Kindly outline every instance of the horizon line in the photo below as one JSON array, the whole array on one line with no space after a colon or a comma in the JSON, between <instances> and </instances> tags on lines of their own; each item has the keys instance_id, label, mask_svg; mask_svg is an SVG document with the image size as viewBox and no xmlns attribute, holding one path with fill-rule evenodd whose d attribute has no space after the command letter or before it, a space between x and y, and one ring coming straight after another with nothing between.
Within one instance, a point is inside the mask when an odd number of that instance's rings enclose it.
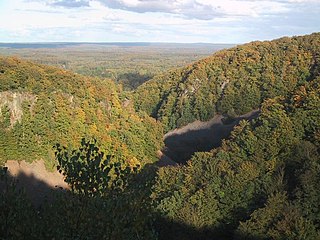
<instances>
[{"instance_id":1,"label":"horizon line","mask_svg":"<svg viewBox=\"0 0 320 240\"><path fill-rule=\"evenodd\" d=\"M143 44L147 43L158 44L241 44L239 43L231 43L215 42L217 43L209 42L165 42L145 41L113 41L109 42L97 41L98 42L92 41L93 42L89 41L46 41L42 42L41 41L37 42L0 42L0 44L52 44L57 44L76 43L83 44L87 43L92 44L101 44L120 43L139 43Z\"/></svg>"}]
</instances>

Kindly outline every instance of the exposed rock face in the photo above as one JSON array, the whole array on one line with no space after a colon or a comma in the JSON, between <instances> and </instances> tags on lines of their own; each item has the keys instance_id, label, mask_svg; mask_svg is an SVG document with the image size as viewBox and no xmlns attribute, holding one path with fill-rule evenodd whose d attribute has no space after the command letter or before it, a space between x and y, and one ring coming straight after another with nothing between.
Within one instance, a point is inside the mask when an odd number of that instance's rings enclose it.
<instances>
[{"instance_id":1,"label":"exposed rock face","mask_svg":"<svg viewBox=\"0 0 320 240\"><path fill-rule=\"evenodd\" d=\"M22 106L23 102L28 102L30 106L30 111L32 111L32 108L35 103L37 99L38 98L34 95L27 93L23 93L7 91L3 91L5 92L0 92L0 116L2 116L3 115L2 110L4 106L8 106L10 113L10 127L12 128L16 122L20 122L22 118L23 114L23 110Z\"/></svg>"},{"instance_id":2,"label":"exposed rock face","mask_svg":"<svg viewBox=\"0 0 320 240\"><path fill-rule=\"evenodd\" d=\"M258 117L260 112L259 110L254 110L248 113L229 120L225 119L223 115L217 115L209 121L205 122L202 122L198 120L185 126L178 129L173 130L164 135L164 139L165 147L162 151L165 156L178 163L184 163L191 158L192 154L196 152L203 151L208 151L212 149L221 145L222 140L228 138L235 125L239 124L240 120L247 120L249 121Z\"/></svg>"}]
</instances>

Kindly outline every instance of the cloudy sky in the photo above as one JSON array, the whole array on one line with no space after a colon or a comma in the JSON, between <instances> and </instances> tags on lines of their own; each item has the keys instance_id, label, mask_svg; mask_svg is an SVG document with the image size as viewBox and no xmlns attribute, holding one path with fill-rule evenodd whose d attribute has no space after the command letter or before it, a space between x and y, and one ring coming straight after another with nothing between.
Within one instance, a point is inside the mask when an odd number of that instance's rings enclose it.
<instances>
[{"instance_id":1,"label":"cloudy sky","mask_svg":"<svg viewBox=\"0 0 320 240\"><path fill-rule=\"evenodd\" d=\"M283 36L302 35L320 31L320 0L175 0L0 0L0 42L66 42L70 41L83 42L133 42L197 42L220 43L241 43L256 40L268 40Z\"/></svg>"}]
</instances>

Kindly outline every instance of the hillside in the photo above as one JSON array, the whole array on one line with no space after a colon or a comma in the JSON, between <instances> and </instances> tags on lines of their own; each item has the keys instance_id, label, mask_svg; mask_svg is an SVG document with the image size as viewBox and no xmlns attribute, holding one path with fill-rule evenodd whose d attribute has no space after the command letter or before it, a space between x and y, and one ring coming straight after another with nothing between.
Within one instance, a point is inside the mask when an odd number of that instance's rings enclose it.
<instances>
[{"instance_id":1,"label":"hillside","mask_svg":"<svg viewBox=\"0 0 320 240\"><path fill-rule=\"evenodd\" d=\"M157 224L160 230L160 239L281 239L320 239L320 209L318 204L320 194L318 185L320 168L320 67L319 63L320 41L320 33L307 36L280 39L269 42L254 42L219 52L210 57L185 68L158 77L140 87L135 94L156 97L137 98L137 108L146 109L149 114L158 118L170 129L193 122L185 127L168 133L166 144L187 150L179 153L179 148L175 151L179 158L197 146L199 134L205 136L206 142L202 143L203 147L216 139L218 126L214 124L224 114L234 119L239 115L260 108L259 116L250 121L242 121L234 127L230 136L219 145L209 151L195 153L186 164L175 167L162 168L158 172L151 196L157 213L164 219ZM195 119L206 120L215 115L210 122L198 124L198 129L191 130ZM204 126L213 122L212 127ZM218 122L224 129L228 127Z\"/></svg>"},{"instance_id":2,"label":"hillside","mask_svg":"<svg viewBox=\"0 0 320 240\"><path fill-rule=\"evenodd\" d=\"M186 164L175 167L162 168L158 172L151 196L157 212L164 220L158 223L161 239L263 239L320 239L319 179L320 161L320 76L304 84L286 97L277 97L263 101L259 117L252 122L242 121L234 128L229 139L223 141L221 146L210 151L196 153Z\"/></svg>"},{"instance_id":3,"label":"hillside","mask_svg":"<svg viewBox=\"0 0 320 240\"><path fill-rule=\"evenodd\" d=\"M143 165L156 160L156 152L161 146L162 131L161 126L152 119L144 114L135 112L130 101L126 99L119 87L110 80L86 77L53 67L40 65L10 57L0 57L0 158L0 162L3 163L8 160L24 160L31 161L43 159L48 167L53 167L55 163L52 147L57 143L74 147L78 145L83 137L89 139L96 138L104 151L114 153L117 158L128 162L132 161Z\"/></svg>"},{"instance_id":4,"label":"hillside","mask_svg":"<svg viewBox=\"0 0 320 240\"><path fill-rule=\"evenodd\" d=\"M243 114L260 107L264 99L280 96L285 96L293 91L299 86L319 75L320 33L315 33L310 35L290 38L286 37L272 41L260 42L254 42L242 45L226 50L220 51L207 58L181 69L174 70L159 76L139 87L135 93L135 108L144 110L150 115L161 121L165 125L167 130L183 126L196 120L207 121L216 114L226 114L233 117Z\"/></svg>"},{"instance_id":5,"label":"hillside","mask_svg":"<svg viewBox=\"0 0 320 240\"><path fill-rule=\"evenodd\" d=\"M275 240L320 239L320 65L320 33L306 36L279 39L267 42L255 42L224 50L191 65L155 77L141 86L131 94L124 94L119 86L108 80L86 77L56 68L39 65L14 58L1 58L0 65L0 135L0 150L1 164L9 159L32 161L36 159L44 159L49 166L55 164L64 177L69 189L65 191L57 191L40 179L20 173L21 177L40 186L44 192L52 192L51 198L38 207L33 205L23 191L18 190L15 181L11 179L6 168L0 169L0 190L0 239L46 239L201 240ZM179 160L179 165L166 155L163 139L171 148L170 153ZM162 160L155 165L156 155Z\"/></svg>"},{"instance_id":6,"label":"hillside","mask_svg":"<svg viewBox=\"0 0 320 240\"><path fill-rule=\"evenodd\" d=\"M164 140L165 146L163 152L169 157L176 162L181 163L186 163L191 157L195 152L200 152L209 151L214 148L221 146L222 141L230 136L230 134L234 127L239 124L240 120L247 120L249 121L258 117L259 115L259 110L255 110L248 113L232 119L232 120L224 117L221 115L217 115L209 121L206 122L196 121L178 129L173 130L169 132L164 135Z\"/></svg>"}]
</instances>

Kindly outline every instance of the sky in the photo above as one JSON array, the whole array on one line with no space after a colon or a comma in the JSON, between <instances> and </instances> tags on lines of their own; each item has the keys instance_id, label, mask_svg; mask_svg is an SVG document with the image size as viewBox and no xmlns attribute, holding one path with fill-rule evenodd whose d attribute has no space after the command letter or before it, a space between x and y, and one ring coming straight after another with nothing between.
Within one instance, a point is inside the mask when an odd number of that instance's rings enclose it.
<instances>
[{"instance_id":1,"label":"sky","mask_svg":"<svg viewBox=\"0 0 320 240\"><path fill-rule=\"evenodd\" d=\"M258 40L269 40L285 36L302 35L320 31L320 0L0 0L0 42L168 42L191 43L199 42L210 43L243 43Z\"/></svg>"}]
</instances>

